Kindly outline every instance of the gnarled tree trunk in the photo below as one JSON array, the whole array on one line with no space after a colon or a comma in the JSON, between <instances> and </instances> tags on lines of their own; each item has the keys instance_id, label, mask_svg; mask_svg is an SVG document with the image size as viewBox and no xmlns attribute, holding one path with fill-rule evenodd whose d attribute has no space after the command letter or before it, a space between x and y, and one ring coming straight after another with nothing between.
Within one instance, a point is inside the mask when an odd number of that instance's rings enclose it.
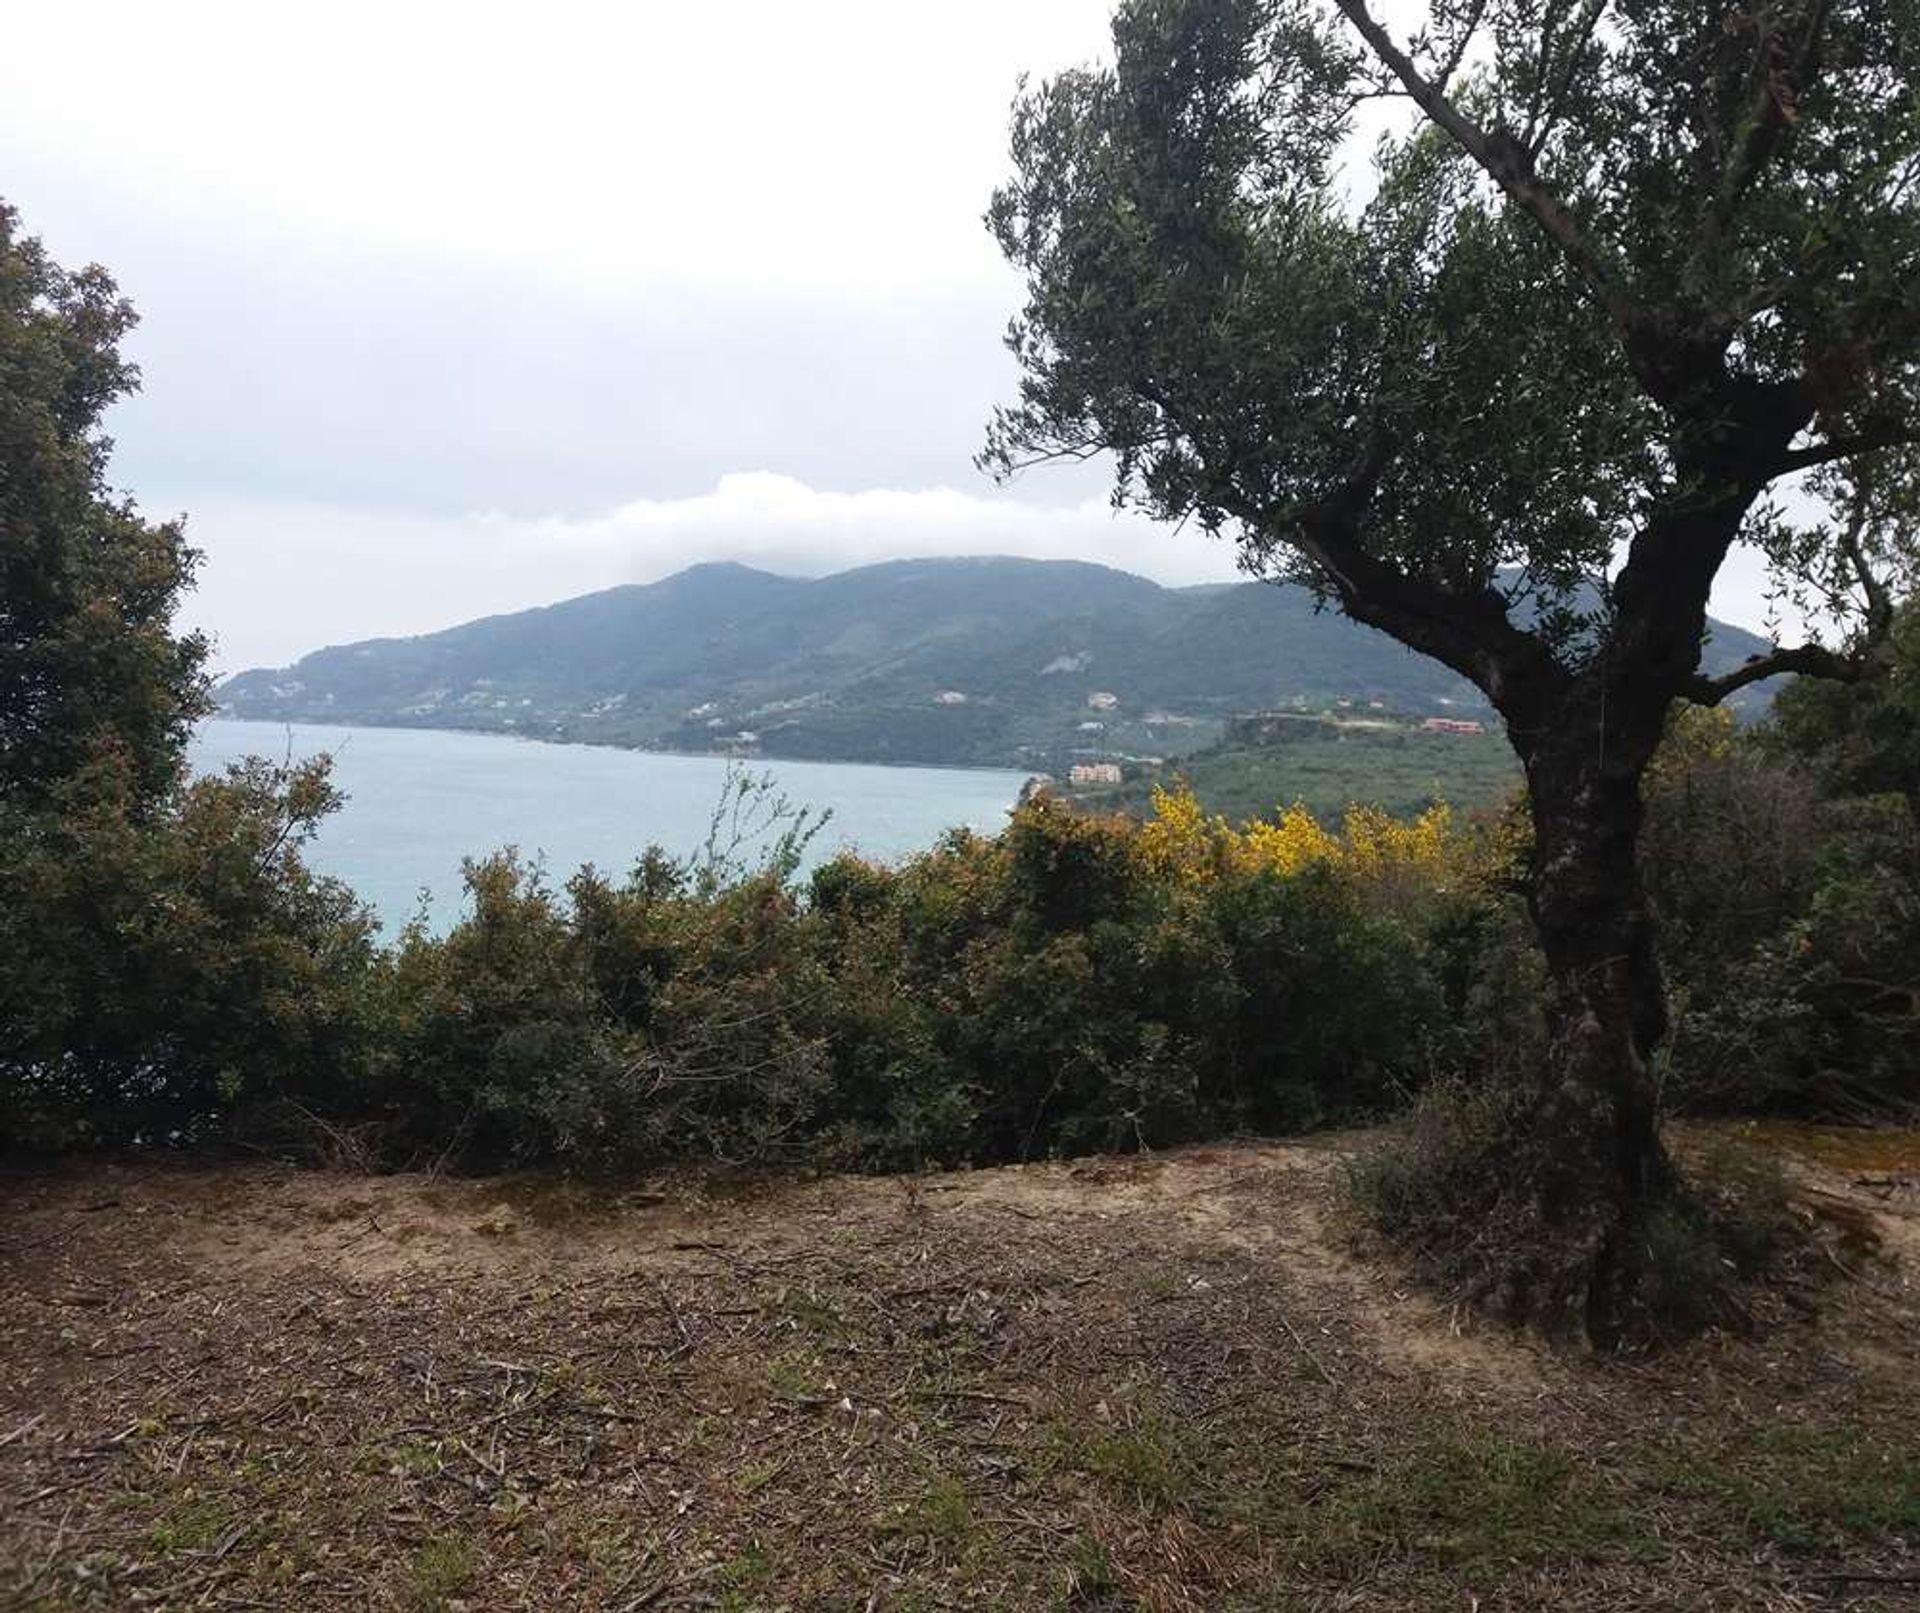
<instances>
[{"instance_id":1,"label":"gnarled tree trunk","mask_svg":"<svg viewBox=\"0 0 1920 1613\"><path fill-rule=\"evenodd\" d=\"M1666 1198L1673 1181L1658 1133L1653 1058L1668 1029L1652 916L1641 882L1636 848L1643 811L1637 758L1607 758L1605 728L1596 720L1581 721L1576 704L1524 756L1535 838L1529 903L1549 975L1547 1054L1528 1144L1535 1152L1531 1177L1541 1221L1563 1248L1567 1268L1587 1273L1585 1328L1596 1343L1609 1344L1618 1336L1633 1277L1629 1242L1646 1211Z\"/></svg>"},{"instance_id":2,"label":"gnarled tree trunk","mask_svg":"<svg viewBox=\"0 0 1920 1613\"><path fill-rule=\"evenodd\" d=\"M1522 1138L1536 1210L1560 1275L1583 1274L1586 1330L1597 1345L1618 1340L1642 1272L1646 1219L1672 1202L1678 1185L1659 1137L1654 1059L1669 1027L1655 929L1638 862L1643 777L1660 743L1670 709L1694 684L1712 580L1759 486L1747 460L1792 437L1798 416L1743 418L1734 396L1684 465L1683 492L1650 517L1612 591L1612 613L1589 663L1543 690L1523 675L1495 687L1526 772L1534 843L1528 899L1549 978L1547 1054L1529 1132Z\"/></svg>"}]
</instances>

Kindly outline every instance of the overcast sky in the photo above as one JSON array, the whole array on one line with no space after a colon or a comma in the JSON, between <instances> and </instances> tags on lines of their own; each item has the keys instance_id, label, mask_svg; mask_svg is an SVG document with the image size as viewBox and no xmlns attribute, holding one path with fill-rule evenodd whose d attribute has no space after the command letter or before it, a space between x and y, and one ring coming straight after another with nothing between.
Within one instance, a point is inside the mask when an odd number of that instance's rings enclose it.
<instances>
[{"instance_id":1,"label":"overcast sky","mask_svg":"<svg viewBox=\"0 0 1920 1613\"><path fill-rule=\"evenodd\" d=\"M1182 583L1234 576L1227 545L1109 513L1103 483L1084 472L1039 471L999 491L971 467L989 411L1016 380L999 338L1020 291L979 221L1005 165L1006 112L1017 81L1101 54L1109 0L818 0L814 3L448 5L340 0L327 5L95 3L16 9L0 61L0 189L62 262L104 262L140 308L144 393L115 412L116 476L154 514L185 512L206 559L189 618L216 634L220 670L286 662L327 642L420 631L723 558L808 574L898 555L979 552L1080 556ZM1743 566L1715 596L1721 614L1760 626L1758 579Z\"/></svg>"}]
</instances>

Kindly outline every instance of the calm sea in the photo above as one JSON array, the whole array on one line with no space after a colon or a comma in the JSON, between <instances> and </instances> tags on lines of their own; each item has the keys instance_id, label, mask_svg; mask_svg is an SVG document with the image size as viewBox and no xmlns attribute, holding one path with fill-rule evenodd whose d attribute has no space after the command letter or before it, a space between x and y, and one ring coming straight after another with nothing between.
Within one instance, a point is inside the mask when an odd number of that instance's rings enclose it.
<instances>
[{"instance_id":1,"label":"calm sea","mask_svg":"<svg viewBox=\"0 0 1920 1613\"><path fill-rule=\"evenodd\" d=\"M444 928L459 911L461 859L509 844L542 858L556 883L584 862L621 874L650 843L680 856L701 848L728 769L722 758L666 755L442 731L276 724L213 719L199 727L190 754L197 771L215 771L249 753L280 759L329 752L349 803L323 825L308 854L313 867L348 881L378 912L390 934L414 913L421 891L429 892L431 923ZM754 772L770 772L789 799L834 814L811 848L813 861L849 845L874 858L893 858L927 847L947 828L998 829L1025 776L1010 772L773 761L749 763Z\"/></svg>"}]
</instances>

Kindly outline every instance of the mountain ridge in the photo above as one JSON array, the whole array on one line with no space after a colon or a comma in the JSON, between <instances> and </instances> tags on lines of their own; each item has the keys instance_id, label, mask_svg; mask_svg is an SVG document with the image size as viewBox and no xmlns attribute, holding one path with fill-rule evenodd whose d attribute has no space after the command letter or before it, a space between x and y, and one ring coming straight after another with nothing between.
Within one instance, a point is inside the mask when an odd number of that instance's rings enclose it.
<instances>
[{"instance_id":1,"label":"mountain ridge","mask_svg":"<svg viewBox=\"0 0 1920 1613\"><path fill-rule=\"evenodd\" d=\"M1481 694L1449 670L1314 602L1306 590L1258 582L1171 587L1096 562L970 556L886 561L814 578L792 577L735 562L705 562L650 584L626 584L425 634L323 647L285 668L244 670L218 686L220 710L236 717L450 728L665 750L724 751L793 758L1059 769L1077 759L1177 755L1217 739L1228 717L1245 709L1369 707L1418 717L1443 713L1489 716ZM1721 671L1766 647L1756 634L1715 622L1704 664Z\"/></svg>"}]
</instances>

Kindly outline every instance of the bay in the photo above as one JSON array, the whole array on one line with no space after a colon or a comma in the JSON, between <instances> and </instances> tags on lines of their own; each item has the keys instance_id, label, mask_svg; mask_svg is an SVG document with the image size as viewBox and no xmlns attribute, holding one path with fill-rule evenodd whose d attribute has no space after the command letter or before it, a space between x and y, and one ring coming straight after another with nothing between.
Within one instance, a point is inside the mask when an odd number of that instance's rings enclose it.
<instances>
[{"instance_id":1,"label":"bay","mask_svg":"<svg viewBox=\"0 0 1920 1613\"><path fill-rule=\"evenodd\" d=\"M345 880L374 908L390 936L414 914L425 891L429 927L443 931L461 910L461 861L511 844L542 862L556 885L584 862L620 875L653 843L677 857L699 852L728 776L726 758L661 754L436 730L269 723L209 718L196 729L188 755L196 773L218 772L248 754L279 760L329 753L348 804L323 824L307 855L310 866ZM951 827L993 832L1002 826L1026 775L1005 771L753 760L744 766L769 775L793 803L833 813L808 850L810 864L847 847L888 860L925 848Z\"/></svg>"}]
</instances>

